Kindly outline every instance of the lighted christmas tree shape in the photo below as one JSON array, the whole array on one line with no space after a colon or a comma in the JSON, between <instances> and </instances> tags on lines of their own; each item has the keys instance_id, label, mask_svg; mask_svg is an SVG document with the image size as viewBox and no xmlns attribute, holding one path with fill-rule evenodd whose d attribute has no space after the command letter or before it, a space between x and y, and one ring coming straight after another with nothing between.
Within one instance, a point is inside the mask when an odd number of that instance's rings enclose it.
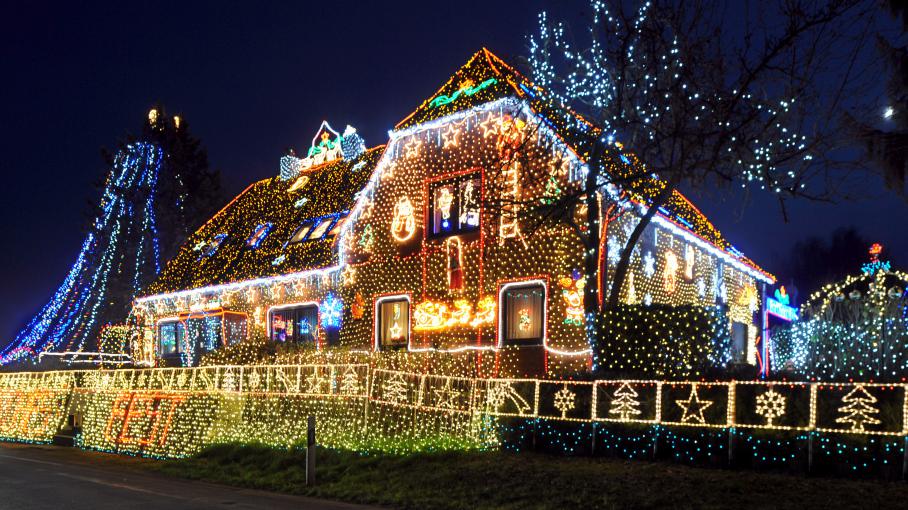
<instances>
[{"instance_id":1,"label":"lighted christmas tree shape","mask_svg":"<svg viewBox=\"0 0 908 510\"><path fill-rule=\"evenodd\" d=\"M766 425L772 426L775 419L783 416L785 412L786 398L781 394L770 388L770 389L756 398L756 413L764 417L767 421Z\"/></svg>"},{"instance_id":2,"label":"lighted christmas tree shape","mask_svg":"<svg viewBox=\"0 0 908 510\"><path fill-rule=\"evenodd\" d=\"M399 372L395 372L392 376L383 386L383 399L394 404L399 404L406 403L408 399L408 386L403 377L403 374Z\"/></svg>"},{"instance_id":3,"label":"lighted christmas tree shape","mask_svg":"<svg viewBox=\"0 0 908 510\"><path fill-rule=\"evenodd\" d=\"M232 392L237 390L236 384L236 380L235 375L232 369L228 369L224 375L223 380L222 387L224 391Z\"/></svg>"},{"instance_id":4,"label":"lighted christmas tree shape","mask_svg":"<svg viewBox=\"0 0 908 510\"><path fill-rule=\"evenodd\" d=\"M865 431L865 425L881 424L880 420L870 415L880 413L879 409L873 406L878 400L866 391L863 385L857 385L854 389L842 398L842 402L846 404L838 409L838 412L846 415L836 419L836 423L845 423L851 425L850 432L861 432Z\"/></svg>"},{"instance_id":5,"label":"lighted christmas tree shape","mask_svg":"<svg viewBox=\"0 0 908 510\"><path fill-rule=\"evenodd\" d=\"M95 220L69 273L50 301L0 354L0 365L43 352L57 350L79 350L92 343L99 328L99 315L106 311L110 276L121 271L135 270L136 289L148 281L147 268L153 268L152 274L156 274L160 268L154 201L157 179L164 152L157 146L145 143L135 143L118 153L107 179L101 204L103 209Z\"/></svg>"},{"instance_id":6,"label":"lighted christmas tree shape","mask_svg":"<svg viewBox=\"0 0 908 510\"><path fill-rule=\"evenodd\" d=\"M562 389L557 392L554 396L554 405L561 413L561 418L565 418L567 413L575 408L575 398L576 394L567 388L567 383L565 383Z\"/></svg>"},{"instance_id":7,"label":"lighted christmas tree shape","mask_svg":"<svg viewBox=\"0 0 908 510\"><path fill-rule=\"evenodd\" d=\"M680 406L683 410L681 423L691 423L693 422L705 425L706 421L703 415L703 411L712 405L713 401L702 400L699 398L697 385L693 384L691 388L691 392L687 400L677 400L676 404Z\"/></svg>"},{"instance_id":8,"label":"lighted christmas tree shape","mask_svg":"<svg viewBox=\"0 0 908 510\"><path fill-rule=\"evenodd\" d=\"M359 389L359 381L358 376L352 366L348 366L343 375L340 386L341 393L345 395L354 395L358 393Z\"/></svg>"},{"instance_id":9,"label":"lighted christmas tree shape","mask_svg":"<svg viewBox=\"0 0 908 510\"><path fill-rule=\"evenodd\" d=\"M625 421L629 420L632 416L641 415L641 410L637 407L641 404L637 399L638 393L631 387L629 383L625 382L616 390L609 410L609 414L618 414L620 420Z\"/></svg>"}]
</instances>

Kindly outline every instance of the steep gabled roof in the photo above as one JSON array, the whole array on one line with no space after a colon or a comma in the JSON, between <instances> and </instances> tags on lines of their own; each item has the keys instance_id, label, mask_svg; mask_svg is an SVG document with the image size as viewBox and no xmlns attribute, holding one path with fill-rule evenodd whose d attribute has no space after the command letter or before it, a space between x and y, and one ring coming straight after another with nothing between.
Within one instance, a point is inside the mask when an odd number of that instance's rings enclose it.
<instances>
[{"instance_id":1,"label":"steep gabled roof","mask_svg":"<svg viewBox=\"0 0 908 510\"><path fill-rule=\"evenodd\" d=\"M356 194L365 186L384 150L384 146L379 146L350 161L340 159L306 171L300 174L308 178L303 185L291 191L297 179L283 180L275 176L252 184L199 229L189 238L175 258L170 261L146 294L157 294L328 267L337 264L337 251L332 237L292 244L287 243L304 222L332 215L342 216L354 206ZM271 225L268 233L255 249L246 243L257 227L266 223ZM201 247L223 234L227 235L211 255L205 256Z\"/></svg>"},{"instance_id":2,"label":"steep gabled roof","mask_svg":"<svg viewBox=\"0 0 908 510\"><path fill-rule=\"evenodd\" d=\"M412 113L396 125L395 130L402 130L489 102L509 97L525 100L533 111L567 143L581 159L586 160L588 155L580 147L588 144L577 143L583 138L598 133L599 129L579 114L565 107L558 107L543 99L545 91L538 87L487 49L483 48L477 52L432 96L426 100ZM659 211L660 215L679 227L688 231L773 280L773 276L761 268L734 248L705 216L680 192L674 191L668 201ZM633 201L648 206L660 187L657 180L641 186L631 194ZM570 119L575 122L568 122L564 119Z\"/></svg>"},{"instance_id":3,"label":"steep gabled roof","mask_svg":"<svg viewBox=\"0 0 908 510\"><path fill-rule=\"evenodd\" d=\"M587 130L598 131L596 127L580 115L566 108L555 111L549 103L540 99L545 92L534 85L525 77L486 48L482 48L471 57L434 95L427 99L413 112L395 126L395 130L402 130L450 115L455 112L467 110L482 104L505 98L516 98L527 101L530 105L568 144L579 134L588 134ZM566 126L565 118L573 118L575 126Z\"/></svg>"}]
</instances>

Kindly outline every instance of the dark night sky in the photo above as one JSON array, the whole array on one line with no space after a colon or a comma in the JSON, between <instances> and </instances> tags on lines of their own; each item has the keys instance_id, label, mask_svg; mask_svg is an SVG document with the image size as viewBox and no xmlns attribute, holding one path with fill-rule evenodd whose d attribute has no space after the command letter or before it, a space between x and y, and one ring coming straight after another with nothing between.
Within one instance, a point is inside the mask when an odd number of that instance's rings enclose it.
<instances>
[{"instance_id":1,"label":"dark night sky","mask_svg":"<svg viewBox=\"0 0 908 510\"><path fill-rule=\"evenodd\" d=\"M269 2L217 3L120 2L98 7L72 2L47 7L27 2L4 5L0 29L0 49L2 68L0 115L0 214L5 235L0 257L0 344L6 343L52 294L76 257L83 237L85 201L97 193L92 186L104 170L99 148L111 146L128 131L137 132L150 105L159 101L172 113L181 113L208 148L211 164L222 171L227 194L234 194L251 182L278 173L278 159L287 146L305 148L323 118L341 130L347 123L356 127L370 146L386 142L388 129L430 95L475 51L485 45L508 61L525 54L526 39L544 3L538 0L459 2L297 2L295 7L278 7ZM906 267L908 205L888 196L833 205L797 204L791 208L792 222L785 224L777 206L763 195L742 209L738 201L693 200L739 249L771 271L795 241L811 235L825 236L840 225L856 225L866 237L885 244L896 267ZM585 4L550 2L546 8L557 17L573 15ZM881 195L878 184L868 189Z\"/></svg>"}]
</instances>

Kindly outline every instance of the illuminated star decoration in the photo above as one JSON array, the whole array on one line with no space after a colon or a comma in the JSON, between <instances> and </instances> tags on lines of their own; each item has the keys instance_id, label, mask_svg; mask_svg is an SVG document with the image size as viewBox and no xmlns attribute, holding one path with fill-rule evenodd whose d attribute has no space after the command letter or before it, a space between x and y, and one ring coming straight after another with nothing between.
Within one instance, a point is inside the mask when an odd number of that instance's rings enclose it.
<instances>
[{"instance_id":1,"label":"illuminated star decoration","mask_svg":"<svg viewBox=\"0 0 908 510\"><path fill-rule=\"evenodd\" d=\"M693 384L691 388L691 392L687 400L676 400L676 404L680 406L683 410L683 414L681 419L681 423L694 423L705 424L706 421L703 415L703 411L712 405L713 401L704 400L700 400L697 389L697 385Z\"/></svg>"},{"instance_id":2,"label":"illuminated star decoration","mask_svg":"<svg viewBox=\"0 0 908 510\"><path fill-rule=\"evenodd\" d=\"M498 124L498 118L491 112L489 112L484 121L479 124L482 131L483 138L496 135L498 132L499 127Z\"/></svg>"},{"instance_id":3,"label":"illuminated star decoration","mask_svg":"<svg viewBox=\"0 0 908 510\"><path fill-rule=\"evenodd\" d=\"M315 368L313 375L307 379L308 388L307 389L307 393L314 394L320 394L322 385L327 381L319 375L318 368Z\"/></svg>"},{"instance_id":4,"label":"illuminated star decoration","mask_svg":"<svg viewBox=\"0 0 908 510\"><path fill-rule=\"evenodd\" d=\"M418 155L420 149L422 144L417 138L413 138L405 145L405 153L404 155L406 159L411 159Z\"/></svg>"},{"instance_id":5,"label":"illuminated star decoration","mask_svg":"<svg viewBox=\"0 0 908 510\"><path fill-rule=\"evenodd\" d=\"M458 138L460 134L460 130L455 127L455 124L451 123L442 133L443 145L443 149L446 149L450 147L456 147L458 144Z\"/></svg>"},{"instance_id":6,"label":"illuminated star decoration","mask_svg":"<svg viewBox=\"0 0 908 510\"><path fill-rule=\"evenodd\" d=\"M457 405L457 401L461 393L461 392L453 388L453 379L448 378L442 388L433 390L436 396L436 401L435 403L436 407L444 409L456 409Z\"/></svg>"},{"instance_id":7,"label":"illuminated star decoration","mask_svg":"<svg viewBox=\"0 0 908 510\"><path fill-rule=\"evenodd\" d=\"M356 271L354 267L347 265L349 266L345 266L341 273L341 280L343 286L347 286L351 285L355 283L355 277Z\"/></svg>"}]
</instances>

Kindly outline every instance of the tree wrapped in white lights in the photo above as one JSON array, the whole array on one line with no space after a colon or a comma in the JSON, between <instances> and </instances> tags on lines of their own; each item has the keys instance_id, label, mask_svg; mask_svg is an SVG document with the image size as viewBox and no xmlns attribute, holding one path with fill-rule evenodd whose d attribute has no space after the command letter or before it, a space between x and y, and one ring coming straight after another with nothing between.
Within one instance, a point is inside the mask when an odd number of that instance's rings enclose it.
<instances>
[{"instance_id":1,"label":"tree wrapped in white lights","mask_svg":"<svg viewBox=\"0 0 908 510\"><path fill-rule=\"evenodd\" d=\"M683 2L652 0L630 9L625 2L591 1L590 26L573 33L565 23L552 23L544 12L539 17L539 33L530 37L530 64L534 83L550 92L546 100L585 115L598 129L585 129L571 112L564 121L575 123L579 148L587 163L583 186L573 192L562 194L549 208L560 209L583 205L587 213L582 238L586 248L584 271L587 276L611 273L611 286L602 286L605 296L597 296L597 285L586 285L584 301L588 333L596 335L591 322L599 308L616 309L637 242L659 209L667 204L679 187L708 190L738 186L747 192L755 188L775 192L782 207L789 198L829 199L844 168L852 169L858 163L831 159L842 140L839 121L843 99L860 85L855 77L863 76L853 57L862 49L862 40L853 38L853 27L868 22L873 7L866 1L836 0L825 3L798 0L781 2L774 10L762 5L759 14L733 3L705 1ZM623 213L640 217L611 270L599 268L604 226ZM733 21L742 25L739 35L727 26ZM728 10L743 10L744 18L733 16ZM572 35L583 35L580 43Z\"/></svg>"}]
</instances>

